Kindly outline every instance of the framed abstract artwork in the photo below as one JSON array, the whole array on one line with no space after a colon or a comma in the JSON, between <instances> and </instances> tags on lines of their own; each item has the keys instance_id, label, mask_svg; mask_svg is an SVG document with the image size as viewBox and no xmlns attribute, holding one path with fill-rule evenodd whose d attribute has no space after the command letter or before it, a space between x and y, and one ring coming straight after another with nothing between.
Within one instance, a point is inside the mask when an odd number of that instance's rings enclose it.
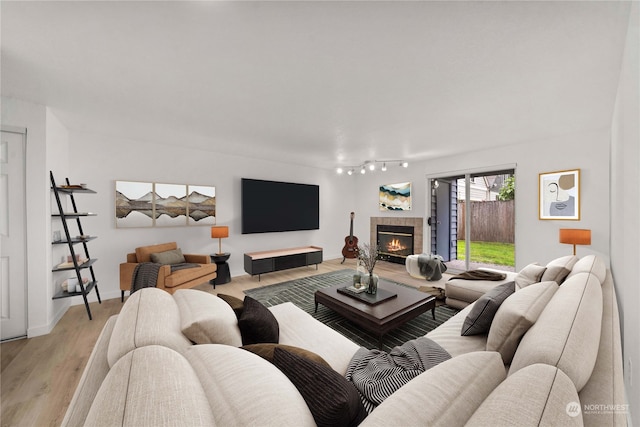
<instances>
[{"instance_id":1,"label":"framed abstract artwork","mask_svg":"<svg viewBox=\"0 0 640 427\"><path fill-rule=\"evenodd\" d=\"M539 175L539 220L580 220L580 169L541 173Z\"/></svg>"},{"instance_id":2,"label":"framed abstract artwork","mask_svg":"<svg viewBox=\"0 0 640 427\"><path fill-rule=\"evenodd\" d=\"M402 183L381 185L379 188L379 209L382 211L398 211L411 210L411 182L406 182Z\"/></svg>"}]
</instances>

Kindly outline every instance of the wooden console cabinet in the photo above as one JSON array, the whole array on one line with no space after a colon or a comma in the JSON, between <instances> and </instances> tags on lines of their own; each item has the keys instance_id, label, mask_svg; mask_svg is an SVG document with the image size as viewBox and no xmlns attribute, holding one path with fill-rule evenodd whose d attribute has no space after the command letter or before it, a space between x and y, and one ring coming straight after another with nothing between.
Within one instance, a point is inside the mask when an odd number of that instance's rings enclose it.
<instances>
[{"instance_id":1,"label":"wooden console cabinet","mask_svg":"<svg viewBox=\"0 0 640 427\"><path fill-rule=\"evenodd\" d=\"M314 246L307 246L304 247L274 250L244 254L244 268L247 273L251 275L258 275L260 280L260 274L315 264L317 270L317 265L322 262L322 248Z\"/></svg>"}]
</instances>

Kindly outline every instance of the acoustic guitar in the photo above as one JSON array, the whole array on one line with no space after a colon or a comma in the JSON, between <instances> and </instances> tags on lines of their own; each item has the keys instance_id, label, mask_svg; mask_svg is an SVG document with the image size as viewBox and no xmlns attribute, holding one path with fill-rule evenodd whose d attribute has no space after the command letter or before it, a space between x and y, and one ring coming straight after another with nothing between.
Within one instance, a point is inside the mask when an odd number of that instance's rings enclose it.
<instances>
[{"instance_id":1,"label":"acoustic guitar","mask_svg":"<svg viewBox=\"0 0 640 427\"><path fill-rule=\"evenodd\" d=\"M354 212L350 212L350 232L349 236L345 237L345 244L342 250L343 258L342 263L344 263L345 259L348 258L352 259L357 258L358 254L358 238L353 235L353 221L355 216Z\"/></svg>"}]
</instances>

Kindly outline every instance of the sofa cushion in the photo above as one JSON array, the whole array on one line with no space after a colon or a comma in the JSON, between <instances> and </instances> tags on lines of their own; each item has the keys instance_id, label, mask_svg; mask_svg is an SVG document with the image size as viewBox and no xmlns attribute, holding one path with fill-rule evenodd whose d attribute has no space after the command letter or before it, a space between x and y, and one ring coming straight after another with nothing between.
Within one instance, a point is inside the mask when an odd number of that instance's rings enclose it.
<instances>
[{"instance_id":1,"label":"sofa cushion","mask_svg":"<svg viewBox=\"0 0 640 427\"><path fill-rule=\"evenodd\" d=\"M575 387L567 375L557 368L543 364L535 364L525 368L510 376L496 388L480 406L465 425L470 426L553 426L557 425L568 426L581 426L580 402Z\"/></svg>"},{"instance_id":2,"label":"sofa cushion","mask_svg":"<svg viewBox=\"0 0 640 427\"><path fill-rule=\"evenodd\" d=\"M448 426L461 426L466 422L486 398L507 376L499 353L482 351L461 355L448 360L426 371L406 384L379 405L364 421L360 426Z\"/></svg>"},{"instance_id":3,"label":"sofa cushion","mask_svg":"<svg viewBox=\"0 0 640 427\"><path fill-rule=\"evenodd\" d=\"M461 335L465 336L470 335L475 335L487 333L490 329L491 323L499 307L506 298L514 292L515 288L514 282L508 282L497 286L490 290L481 297L476 302L465 320L461 330Z\"/></svg>"},{"instance_id":4,"label":"sofa cushion","mask_svg":"<svg viewBox=\"0 0 640 427\"><path fill-rule=\"evenodd\" d=\"M546 266L541 266L535 262L524 267L517 275L514 280L516 286L516 290L523 288L532 284L540 282L542 276L546 270Z\"/></svg>"},{"instance_id":5,"label":"sofa cushion","mask_svg":"<svg viewBox=\"0 0 640 427\"><path fill-rule=\"evenodd\" d=\"M582 258L578 261L574 265L568 277L584 272L590 273L595 275L602 284L605 281L607 273L607 268L604 262L601 258L594 255L589 255Z\"/></svg>"},{"instance_id":6,"label":"sofa cushion","mask_svg":"<svg viewBox=\"0 0 640 427\"><path fill-rule=\"evenodd\" d=\"M486 293L497 286L514 280L516 273L509 272L506 279L502 281L476 280L458 279L451 279L445 282L445 287L446 303L452 307L462 309L468 304L476 301Z\"/></svg>"},{"instance_id":7,"label":"sofa cushion","mask_svg":"<svg viewBox=\"0 0 640 427\"><path fill-rule=\"evenodd\" d=\"M215 426L216 422L206 395L196 374L184 357L176 352L165 347L157 346L146 346L128 353L115 363L105 378L92 404L84 424L90 426L104 425L133 426L150 426L173 425L196 426Z\"/></svg>"},{"instance_id":8,"label":"sofa cushion","mask_svg":"<svg viewBox=\"0 0 640 427\"><path fill-rule=\"evenodd\" d=\"M437 343L449 353L453 357L472 352L485 351L487 334L465 336L461 336L461 329L470 311L472 310L475 303L472 303L464 308L447 321L431 331L427 333L426 337L431 339Z\"/></svg>"},{"instance_id":9,"label":"sofa cushion","mask_svg":"<svg viewBox=\"0 0 640 427\"><path fill-rule=\"evenodd\" d=\"M150 258L151 262L170 265L174 264L185 263L185 258L180 248L176 249L157 253L151 253Z\"/></svg>"},{"instance_id":10,"label":"sofa cushion","mask_svg":"<svg viewBox=\"0 0 640 427\"><path fill-rule=\"evenodd\" d=\"M559 284L562 284L565 279L571 271L574 265L578 261L578 257L574 255L570 255L555 259L551 261L546 265L546 269L541 278L540 281L554 281Z\"/></svg>"},{"instance_id":11,"label":"sofa cushion","mask_svg":"<svg viewBox=\"0 0 640 427\"><path fill-rule=\"evenodd\" d=\"M237 319L232 309L226 302L214 295L207 292L190 289L179 289L173 295L180 312L181 330L184 335L196 344L225 344L238 347L242 345L242 339Z\"/></svg>"},{"instance_id":12,"label":"sofa cushion","mask_svg":"<svg viewBox=\"0 0 640 427\"><path fill-rule=\"evenodd\" d=\"M367 414L358 392L354 385L345 378L329 367L317 363L307 358L288 351L278 346L274 351L273 364L281 370L295 386L303 397L313 416L318 427L349 426L356 426L360 424Z\"/></svg>"},{"instance_id":13,"label":"sofa cushion","mask_svg":"<svg viewBox=\"0 0 640 427\"><path fill-rule=\"evenodd\" d=\"M217 296L224 301L231 307L235 314L238 320L241 315L244 308L244 300L230 295L222 294L218 293Z\"/></svg>"},{"instance_id":14,"label":"sofa cushion","mask_svg":"<svg viewBox=\"0 0 640 427\"><path fill-rule=\"evenodd\" d=\"M316 320L309 314L290 302L286 302L269 308L279 323L279 343L304 348L317 354L330 364L332 368L342 375L346 374L347 367L352 357L360 347L355 343L343 335L326 325Z\"/></svg>"},{"instance_id":15,"label":"sofa cushion","mask_svg":"<svg viewBox=\"0 0 640 427\"><path fill-rule=\"evenodd\" d=\"M240 347L255 354L272 363L273 363L274 353L276 348L281 348L287 351L308 359L332 369L330 365L321 357L311 351L298 347L282 344L263 343L259 344L253 344Z\"/></svg>"},{"instance_id":16,"label":"sofa cushion","mask_svg":"<svg viewBox=\"0 0 640 427\"><path fill-rule=\"evenodd\" d=\"M580 273L567 280L560 286L535 323L523 337L513 358L509 373L512 374L525 367L537 363L543 363L558 367L570 377L579 392L589 379L593 370L598 352L601 331L603 302L600 282L595 276L588 273Z\"/></svg>"},{"instance_id":17,"label":"sofa cushion","mask_svg":"<svg viewBox=\"0 0 640 427\"><path fill-rule=\"evenodd\" d=\"M244 308L240 318L238 320L238 325L240 329L242 338L242 344L245 345L260 343L279 343L279 326L278 322L271 312L262 304L253 298L246 296L244 300Z\"/></svg>"},{"instance_id":18,"label":"sofa cushion","mask_svg":"<svg viewBox=\"0 0 640 427\"><path fill-rule=\"evenodd\" d=\"M145 262L151 262L151 253L157 253L177 249L177 245L176 242L170 242L168 243L139 247L135 249L136 260L138 263Z\"/></svg>"},{"instance_id":19,"label":"sofa cushion","mask_svg":"<svg viewBox=\"0 0 640 427\"><path fill-rule=\"evenodd\" d=\"M152 345L159 345L168 347L181 353L191 346L191 342L181 333L180 314L176 302L170 294L157 288L143 288L130 296L122 307L117 319L109 344L107 358L111 367L125 354L136 348Z\"/></svg>"},{"instance_id":20,"label":"sofa cushion","mask_svg":"<svg viewBox=\"0 0 640 427\"><path fill-rule=\"evenodd\" d=\"M267 361L256 355L236 347L213 344L191 346L185 355L196 373L204 389L214 414L217 425L224 426L315 426L314 419L304 400L295 387L280 370Z\"/></svg>"},{"instance_id":21,"label":"sofa cushion","mask_svg":"<svg viewBox=\"0 0 640 427\"><path fill-rule=\"evenodd\" d=\"M498 310L493 320L488 336L486 350L491 351L498 351L502 356L505 365L510 364L521 338L535 322L558 288L557 282L552 281L533 284L514 293L505 300Z\"/></svg>"}]
</instances>

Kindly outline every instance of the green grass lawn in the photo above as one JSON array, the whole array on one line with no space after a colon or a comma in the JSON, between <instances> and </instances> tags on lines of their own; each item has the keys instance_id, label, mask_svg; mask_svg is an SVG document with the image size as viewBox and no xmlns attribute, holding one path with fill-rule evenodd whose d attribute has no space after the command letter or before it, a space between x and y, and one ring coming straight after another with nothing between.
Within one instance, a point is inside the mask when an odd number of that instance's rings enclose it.
<instances>
[{"instance_id":1,"label":"green grass lawn","mask_svg":"<svg viewBox=\"0 0 640 427\"><path fill-rule=\"evenodd\" d=\"M508 266L515 266L514 244L506 243L472 241L470 244L471 257L470 261L473 262L493 264ZM457 240L457 247L458 252L457 260L466 260L465 244L465 240Z\"/></svg>"}]
</instances>

